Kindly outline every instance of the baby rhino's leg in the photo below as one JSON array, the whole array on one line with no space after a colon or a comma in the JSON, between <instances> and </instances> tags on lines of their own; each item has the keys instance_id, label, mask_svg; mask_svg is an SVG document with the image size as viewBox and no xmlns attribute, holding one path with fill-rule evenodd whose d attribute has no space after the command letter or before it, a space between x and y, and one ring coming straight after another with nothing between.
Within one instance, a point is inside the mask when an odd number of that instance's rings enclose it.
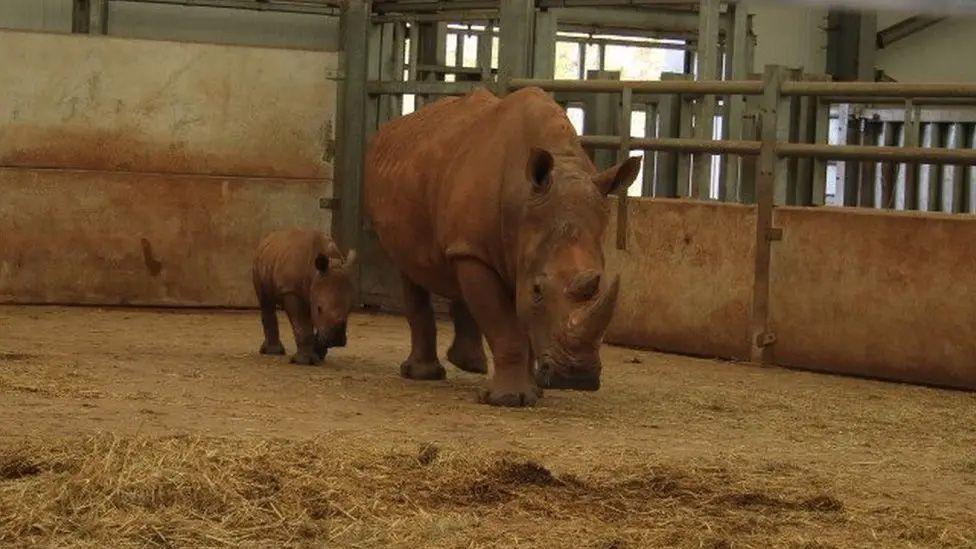
<instances>
[{"instance_id":1,"label":"baby rhino's leg","mask_svg":"<svg viewBox=\"0 0 976 549\"><path fill-rule=\"evenodd\" d=\"M263 290L259 280L255 279L255 288L261 311L261 320L264 333L264 341L260 348L260 353L268 355L285 355L285 350L280 340L279 329L276 313L276 302L273 296Z\"/></svg>"},{"instance_id":2,"label":"baby rhino's leg","mask_svg":"<svg viewBox=\"0 0 976 549\"><path fill-rule=\"evenodd\" d=\"M315 335L310 312L310 306L306 300L293 294L287 294L283 300L283 305L293 329L297 350L296 354L290 359L293 364L313 365L321 363L321 359L316 351L315 344Z\"/></svg>"}]
</instances>

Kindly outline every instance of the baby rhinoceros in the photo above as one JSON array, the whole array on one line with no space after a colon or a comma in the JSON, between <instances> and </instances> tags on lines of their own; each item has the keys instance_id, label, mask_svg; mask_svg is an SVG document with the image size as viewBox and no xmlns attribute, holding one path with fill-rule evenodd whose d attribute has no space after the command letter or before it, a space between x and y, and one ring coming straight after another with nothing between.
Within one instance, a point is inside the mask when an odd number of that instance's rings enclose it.
<instances>
[{"instance_id":1,"label":"baby rhinoceros","mask_svg":"<svg viewBox=\"0 0 976 549\"><path fill-rule=\"evenodd\" d=\"M346 346L346 323L353 304L353 289L349 274L354 263L356 251L352 251L344 258L334 242L321 232L313 230L292 229L271 233L259 245L253 268L253 281L261 309L261 315L265 338L260 350L261 354L284 355L285 351L279 337L276 309L279 305L285 310L293 329L298 352L290 359L293 364L318 365L325 357L329 348Z\"/></svg>"}]
</instances>

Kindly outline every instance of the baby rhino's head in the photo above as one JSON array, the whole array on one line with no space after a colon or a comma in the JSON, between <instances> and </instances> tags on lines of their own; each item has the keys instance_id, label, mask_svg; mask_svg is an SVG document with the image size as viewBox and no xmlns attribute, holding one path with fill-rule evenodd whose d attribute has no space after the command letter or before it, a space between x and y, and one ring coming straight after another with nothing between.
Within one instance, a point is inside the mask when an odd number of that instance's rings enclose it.
<instances>
[{"instance_id":1,"label":"baby rhino's head","mask_svg":"<svg viewBox=\"0 0 976 549\"><path fill-rule=\"evenodd\" d=\"M310 290L311 317L316 334L316 347L322 349L345 346L347 319L353 305L353 288L351 277L357 253L353 250L341 261L324 254L317 255L314 263L316 270Z\"/></svg>"}]
</instances>

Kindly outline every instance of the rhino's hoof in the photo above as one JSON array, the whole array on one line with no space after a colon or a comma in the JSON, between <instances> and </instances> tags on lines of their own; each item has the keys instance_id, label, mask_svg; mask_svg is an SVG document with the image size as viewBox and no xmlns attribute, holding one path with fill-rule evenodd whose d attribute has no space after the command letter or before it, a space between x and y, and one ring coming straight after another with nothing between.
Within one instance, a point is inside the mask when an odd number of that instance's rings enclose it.
<instances>
[{"instance_id":1,"label":"rhino's hoof","mask_svg":"<svg viewBox=\"0 0 976 549\"><path fill-rule=\"evenodd\" d=\"M474 350L460 346L455 343L449 349L447 353L448 360L458 368L467 372L481 374L486 374L488 371L487 360L483 350Z\"/></svg>"},{"instance_id":2,"label":"rhino's hoof","mask_svg":"<svg viewBox=\"0 0 976 549\"><path fill-rule=\"evenodd\" d=\"M260 349L260 353L264 355L285 355L285 350L283 346L280 342L274 343L270 343L266 342L262 344Z\"/></svg>"},{"instance_id":3,"label":"rhino's hoof","mask_svg":"<svg viewBox=\"0 0 976 549\"><path fill-rule=\"evenodd\" d=\"M479 394L478 399L479 403L502 407L530 407L535 406L542 391L534 388L526 391L518 391L512 392L500 391L496 392L489 389L482 389Z\"/></svg>"},{"instance_id":4,"label":"rhino's hoof","mask_svg":"<svg viewBox=\"0 0 976 549\"><path fill-rule=\"evenodd\" d=\"M322 360L313 352L299 352L292 356L290 361L292 364L305 365L316 365L321 364Z\"/></svg>"},{"instance_id":5,"label":"rhino's hoof","mask_svg":"<svg viewBox=\"0 0 976 549\"><path fill-rule=\"evenodd\" d=\"M408 361L401 364L400 369L401 376L408 379L417 380L442 380L446 378L446 371L438 361L428 362Z\"/></svg>"},{"instance_id":6,"label":"rhino's hoof","mask_svg":"<svg viewBox=\"0 0 976 549\"><path fill-rule=\"evenodd\" d=\"M325 344L316 343L314 351L316 355L320 360L325 358L328 353L328 348Z\"/></svg>"}]
</instances>

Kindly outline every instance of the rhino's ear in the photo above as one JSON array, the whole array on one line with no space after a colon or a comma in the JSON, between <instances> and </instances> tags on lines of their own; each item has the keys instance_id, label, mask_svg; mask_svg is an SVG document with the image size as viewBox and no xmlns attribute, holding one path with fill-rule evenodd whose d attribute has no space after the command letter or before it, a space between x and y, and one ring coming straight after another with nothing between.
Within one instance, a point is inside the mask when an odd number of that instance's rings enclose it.
<instances>
[{"instance_id":1,"label":"rhino's ear","mask_svg":"<svg viewBox=\"0 0 976 549\"><path fill-rule=\"evenodd\" d=\"M640 170L641 157L631 157L623 162L605 171L598 174L594 177L594 183L597 187L604 195L608 195L629 187L635 180Z\"/></svg>"},{"instance_id":2,"label":"rhino's ear","mask_svg":"<svg viewBox=\"0 0 976 549\"><path fill-rule=\"evenodd\" d=\"M545 193L549 188L551 184L554 159L550 152L542 149L534 148L530 151L527 167L527 177L532 184L534 192Z\"/></svg>"},{"instance_id":3,"label":"rhino's ear","mask_svg":"<svg viewBox=\"0 0 976 549\"><path fill-rule=\"evenodd\" d=\"M320 253L315 259L315 266L319 273L324 274L328 273L330 261L328 256Z\"/></svg>"}]
</instances>

